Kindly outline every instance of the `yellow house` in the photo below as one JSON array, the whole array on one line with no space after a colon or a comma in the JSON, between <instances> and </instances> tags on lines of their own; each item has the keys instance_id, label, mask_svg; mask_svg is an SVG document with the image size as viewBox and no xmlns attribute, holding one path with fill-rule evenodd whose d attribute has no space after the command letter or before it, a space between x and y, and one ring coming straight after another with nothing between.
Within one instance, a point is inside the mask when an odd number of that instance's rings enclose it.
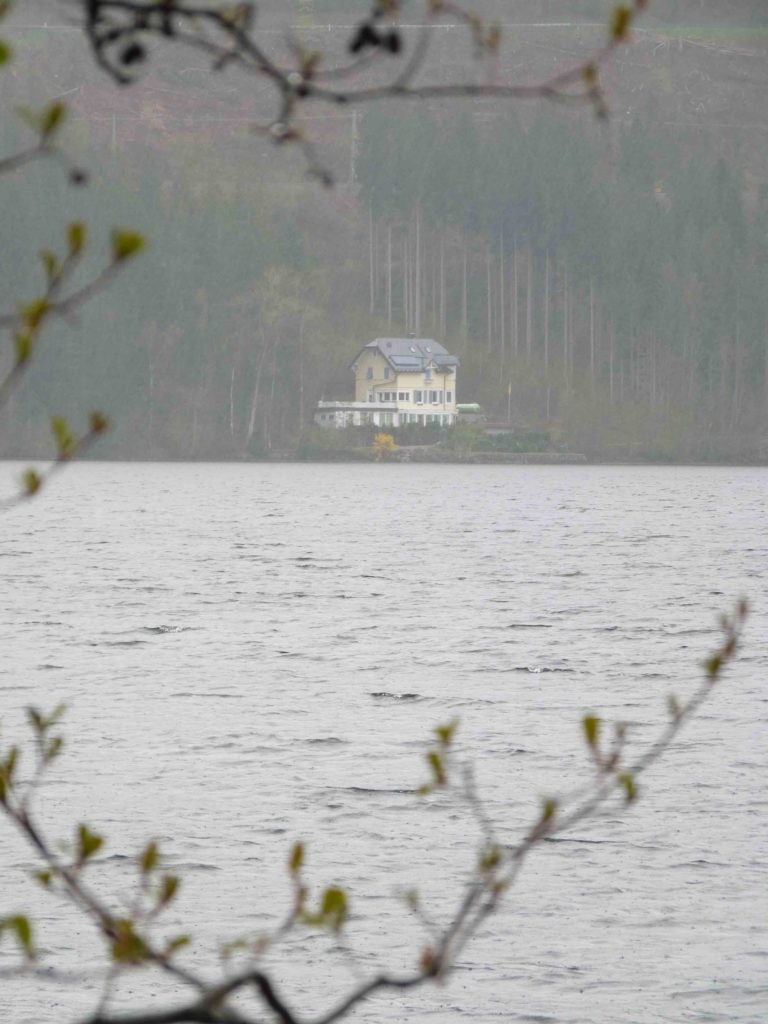
<instances>
[{"instance_id":1,"label":"yellow house","mask_svg":"<svg viewBox=\"0 0 768 1024\"><path fill-rule=\"evenodd\" d=\"M365 424L399 427L409 424L428 424L449 425L456 421L456 390L458 358L449 354L441 344L430 338L379 338L367 344L350 365L355 374L355 396L352 402L319 402L314 421L322 426L337 427Z\"/></svg>"}]
</instances>

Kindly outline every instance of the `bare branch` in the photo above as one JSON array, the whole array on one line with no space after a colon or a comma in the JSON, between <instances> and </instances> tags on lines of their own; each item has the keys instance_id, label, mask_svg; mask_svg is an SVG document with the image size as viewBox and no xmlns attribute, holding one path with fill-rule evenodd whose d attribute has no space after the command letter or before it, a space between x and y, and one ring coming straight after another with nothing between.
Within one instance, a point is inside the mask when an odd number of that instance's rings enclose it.
<instances>
[{"instance_id":1,"label":"bare branch","mask_svg":"<svg viewBox=\"0 0 768 1024\"><path fill-rule=\"evenodd\" d=\"M160 967L197 991L196 999L175 1009L129 1015L107 1013L104 1004L82 1024L255 1024L227 1004L236 993L251 991L282 1024L332 1024L379 990L410 990L451 972L463 948L476 934L481 924L500 907L504 896L514 884L529 854L546 840L597 815L608 802L620 794L626 806L635 801L637 793L635 779L660 759L711 693L729 662L736 656L747 611L746 602L741 602L732 618L722 618L723 644L706 660L704 680L685 704L670 699L671 720L645 751L626 765L622 764L626 727L617 726L611 746L604 755L599 746L599 719L585 718L585 735L597 772L590 791L544 802L543 809L517 845L503 849L495 844L495 828L478 796L471 773L464 766L458 786L452 782L451 745L457 722L436 729L437 747L427 755L434 779L424 790L451 789L465 803L481 834L479 860L464 888L449 924L434 936L435 946L423 952L419 970L403 976L382 973L357 985L330 1010L312 1018L300 1018L278 992L267 972L251 967L215 985L171 962L167 954L153 945L148 935L141 934L140 963ZM32 818L28 799L17 799L11 771L0 762L0 806L36 851L75 906L88 916L108 943L120 941L118 918L84 882L81 871L55 855ZM300 873L303 854L298 843L290 860L295 903L277 934L288 932L306 914Z\"/></svg>"},{"instance_id":2,"label":"bare branch","mask_svg":"<svg viewBox=\"0 0 768 1024\"><path fill-rule=\"evenodd\" d=\"M214 70L232 65L268 81L275 91L276 107L268 128L275 143L297 143L312 174L328 185L331 173L320 162L314 147L294 123L302 105L313 102L333 105L364 104L388 99L491 98L514 100L543 99L564 103L590 104L599 117L607 112L598 70L627 39L631 25L647 1L637 0L621 8L622 18L613 17L607 40L588 60L540 82L503 84L488 82L421 83L416 80L425 67L436 27L448 17L454 18L473 39L478 60L495 57L501 45L501 27L484 23L472 9L457 3L425 1L415 40L406 48L403 27L398 21L399 3L371 3L367 14L357 20L347 47L352 59L329 69L322 66L322 53L309 52L292 37L287 40L294 64L270 56L255 25L255 4L241 3L231 7L194 4L188 0L72 0L82 11L85 31L98 64L119 84L129 84L149 55L144 40L152 36L204 51L212 57ZM356 84L361 74L373 66L391 68L387 81L374 85ZM332 81L345 82L345 88L332 87Z\"/></svg>"},{"instance_id":3,"label":"bare branch","mask_svg":"<svg viewBox=\"0 0 768 1024\"><path fill-rule=\"evenodd\" d=\"M12 172L36 160L50 156L50 149L43 144L37 144L10 156L0 159L0 175Z\"/></svg>"}]
</instances>

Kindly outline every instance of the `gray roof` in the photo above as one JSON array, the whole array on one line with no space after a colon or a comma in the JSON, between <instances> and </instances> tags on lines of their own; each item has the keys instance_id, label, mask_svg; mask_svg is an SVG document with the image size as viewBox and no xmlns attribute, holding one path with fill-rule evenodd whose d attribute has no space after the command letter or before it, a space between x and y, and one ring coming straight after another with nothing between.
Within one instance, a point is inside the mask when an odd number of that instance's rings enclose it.
<instances>
[{"instance_id":1,"label":"gray roof","mask_svg":"<svg viewBox=\"0 0 768 1024\"><path fill-rule=\"evenodd\" d=\"M459 365L458 358L450 354L440 343L428 338L378 338L366 345L362 351L366 349L377 349L397 372L420 372L433 363L439 368Z\"/></svg>"}]
</instances>

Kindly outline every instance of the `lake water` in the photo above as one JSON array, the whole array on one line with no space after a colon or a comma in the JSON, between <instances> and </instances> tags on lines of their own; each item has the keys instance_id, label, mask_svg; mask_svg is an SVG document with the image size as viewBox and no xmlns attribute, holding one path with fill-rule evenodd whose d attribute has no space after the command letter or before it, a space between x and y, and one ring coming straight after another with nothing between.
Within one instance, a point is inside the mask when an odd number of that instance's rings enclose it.
<instances>
[{"instance_id":1,"label":"lake water","mask_svg":"<svg viewBox=\"0 0 768 1024\"><path fill-rule=\"evenodd\" d=\"M68 751L41 796L39 808L52 838L67 838L80 819L109 837L92 879L104 891L129 892L132 856L150 835L158 837L185 886L168 922L194 934L186 960L215 972L219 941L257 932L280 918L290 901L284 861L294 838L308 842L308 878L316 888L338 881L350 890L353 913L344 953L319 934L300 934L269 959L283 991L306 1020L333 1004L356 979L385 966L405 970L417 962L426 937L403 905L402 892L417 886L438 922L449 914L477 845L476 829L461 810L440 798L424 801L412 792L426 777L424 746L434 725L459 716L461 751L474 762L482 792L504 840L521 836L542 795L569 789L588 772L578 722L585 709L630 722L635 750L648 743L665 719L665 695L692 691L701 659L716 643L715 616L746 594L753 607L742 657L672 753L645 780L637 808L587 825L537 851L501 913L484 927L446 986L375 998L352 1017L362 1022L493 1020L591 1024L768 1021L768 704L765 579L768 556L768 470L739 468L374 465L122 465L75 464L39 499L0 518L0 693L5 743L21 734L24 706L67 703ZM87 974L78 984L3 981L0 1016L11 1024L67 1024L95 1005L95 947L86 922L27 883L30 855L0 822L1 911L32 909L51 963ZM132 973L120 988L119 1005L157 1008L167 989L153 978ZM0 969L12 963L11 944L0 946Z\"/></svg>"}]
</instances>

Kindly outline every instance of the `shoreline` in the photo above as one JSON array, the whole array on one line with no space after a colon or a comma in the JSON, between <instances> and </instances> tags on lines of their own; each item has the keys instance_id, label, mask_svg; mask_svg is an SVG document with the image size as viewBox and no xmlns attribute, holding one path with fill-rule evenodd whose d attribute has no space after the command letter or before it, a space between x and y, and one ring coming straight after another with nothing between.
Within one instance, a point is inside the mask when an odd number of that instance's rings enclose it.
<instances>
[{"instance_id":1,"label":"shoreline","mask_svg":"<svg viewBox=\"0 0 768 1024\"><path fill-rule=\"evenodd\" d=\"M309 456L265 461L320 462L367 462L397 464L448 464L479 465L497 464L520 465L542 464L547 465L588 464L587 456L581 453L545 452L514 453L510 452L485 452L461 453L414 448L399 448L385 458L377 458L375 454L367 450L360 450L358 454L347 451L340 453L337 458L332 452L314 454Z\"/></svg>"},{"instance_id":2,"label":"shoreline","mask_svg":"<svg viewBox=\"0 0 768 1024\"><path fill-rule=\"evenodd\" d=\"M723 459L704 460L623 458L615 459L600 457L591 458L581 453L476 453L484 458L446 455L447 457L406 459L392 458L377 460L371 456L355 457L346 452L336 457L331 453L309 457L300 457L294 454L277 454L266 457L225 457L203 456L197 457L151 456L90 456L74 460L73 463L158 464L223 465L316 464L424 465L535 465L612 466L671 468L768 468L768 460L744 459L727 460ZM49 464L54 460L40 456L5 456L0 456L0 462L8 465Z\"/></svg>"}]
</instances>

